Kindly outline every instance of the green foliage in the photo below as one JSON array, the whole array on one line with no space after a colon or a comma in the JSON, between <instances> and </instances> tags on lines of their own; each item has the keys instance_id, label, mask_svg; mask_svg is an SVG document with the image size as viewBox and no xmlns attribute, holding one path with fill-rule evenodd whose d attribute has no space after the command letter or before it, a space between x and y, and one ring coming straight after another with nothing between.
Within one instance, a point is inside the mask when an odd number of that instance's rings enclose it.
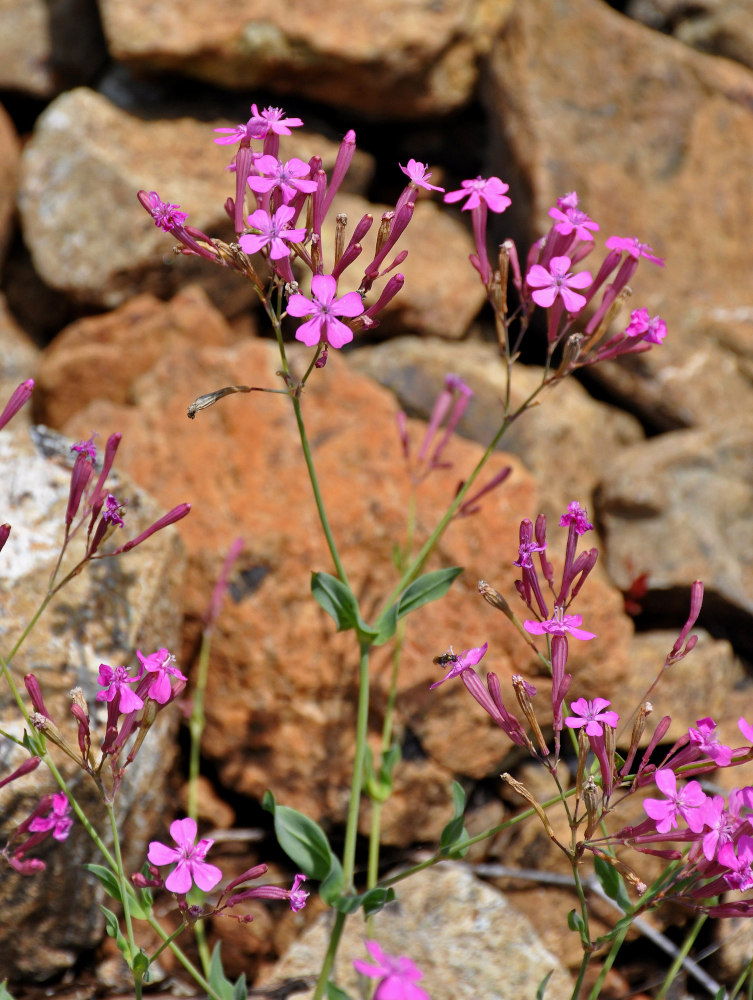
<instances>
[{"instance_id":1,"label":"green foliage","mask_svg":"<svg viewBox=\"0 0 753 1000\"><path fill-rule=\"evenodd\" d=\"M217 941L211 956L208 980L213 991L224 1000L246 1000L248 993L245 974L241 974L235 984L225 976L221 958L221 942Z\"/></svg>"},{"instance_id":2,"label":"green foliage","mask_svg":"<svg viewBox=\"0 0 753 1000\"><path fill-rule=\"evenodd\" d=\"M122 905L123 901L120 883L114 872L105 866L92 863L83 865L84 869L95 875L109 896L114 899ZM147 920L151 902L151 894L147 892L138 898L129 884L128 898L129 910L133 918L141 920Z\"/></svg>"},{"instance_id":3,"label":"green foliage","mask_svg":"<svg viewBox=\"0 0 753 1000\"><path fill-rule=\"evenodd\" d=\"M12 994L8 991L7 986L7 979L2 980L4 981L0 981L0 1000L14 1000Z\"/></svg>"},{"instance_id":4,"label":"green foliage","mask_svg":"<svg viewBox=\"0 0 753 1000\"><path fill-rule=\"evenodd\" d=\"M539 985L537 991L536 996L536 1000L543 1000L544 995L550 979L553 974L554 970L552 969L544 978Z\"/></svg>"},{"instance_id":5,"label":"green foliage","mask_svg":"<svg viewBox=\"0 0 753 1000\"><path fill-rule=\"evenodd\" d=\"M327 1000L350 1000L349 994L336 985L330 979L326 985L326 994Z\"/></svg>"},{"instance_id":6,"label":"green foliage","mask_svg":"<svg viewBox=\"0 0 753 1000\"><path fill-rule=\"evenodd\" d=\"M367 744L365 751L364 791L372 800L383 803L389 799L393 789L393 773L402 756L400 747L397 743L393 743L389 750L382 754L381 763L378 773L374 771L372 750Z\"/></svg>"},{"instance_id":7,"label":"green foliage","mask_svg":"<svg viewBox=\"0 0 753 1000\"><path fill-rule=\"evenodd\" d=\"M450 858L462 858L468 850L467 842L470 838L464 824L464 813L466 801L465 792L457 781L453 781L452 785L453 803L453 816L441 833L439 845L441 853Z\"/></svg>"},{"instance_id":8,"label":"green foliage","mask_svg":"<svg viewBox=\"0 0 753 1000\"><path fill-rule=\"evenodd\" d=\"M401 618L420 607L444 596L449 590L453 582L463 571L463 567L450 567L424 574L413 582L404 592L399 601L398 618Z\"/></svg>"},{"instance_id":9,"label":"green foliage","mask_svg":"<svg viewBox=\"0 0 753 1000\"><path fill-rule=\"evenodd\" d=\"M632 904L625 888L623 880L618 871L602 858L595 856L594 861L595 873L603 890L608 897L616 902L624 912L629 912L632 908Z\"/></svg>"}]
</instances>

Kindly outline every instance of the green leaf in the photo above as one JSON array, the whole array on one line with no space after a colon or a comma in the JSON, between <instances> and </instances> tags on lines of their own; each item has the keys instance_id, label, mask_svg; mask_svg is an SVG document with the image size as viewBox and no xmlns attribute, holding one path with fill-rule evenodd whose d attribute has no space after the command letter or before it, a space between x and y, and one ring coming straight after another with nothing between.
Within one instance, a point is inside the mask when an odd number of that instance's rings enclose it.
<instances>
[{"instance_id":1,"label":"green leaf","mask_svg":"<svg viewBox=\"0 0 753 1000\"><path fill-rule=\"evenodd\" d=\"M594 856L594 863L595 873L602 888L608 897L615 901L625 913L632 909L632 904L621 876L616 868L598 856Z\"/></svg>"},{"instance_id":2,"label":"green leaf","mask_svg":"<svg viewBox=\"0 0 753 1000\"><path fill-rule=\"evenodd\" d=\"M464 812L466 801L466 796L462 787L456 780L452 784L453 806L453 817L446 825L441 833L439 845L442 853L448 857L457 858L463 857L468 849L467 843L470 838L468 833L464 826Z\"/></svg>"},{"instance_id":3,"label":"green leaf","mask_svg":"<svg viewBox=\"0 0 753 1000\"><path fill-rule=\"evenodd\" d=\"M569 929L578 932L584 946L589 946L589 942L584 921L580 914L576 910L572 910L568 913L567 920Z\"/></svg>"},{"instance_id":4,"label":"green leaf","mask_svg":"<svg viewBox=\"0 0 753 1000\"><path fill-rule=\"evenodd\" d=\"M398 618L401 618L420 607L445 595L456 578L463 571L463 567L450 567L424 574L412 583L404 592L399 602Z\"/></svg>"},{"instance_id":5,"label":"green leaf","mask_svg":"<svg viewBox=\"0 0 753 1000\"><path fill-rule=\"evenodd\" d=\"M386 888L374 887L363 894L360 900L365 916L368 917L378 912L388 903L394 900L396 897L394 889L390 887Z\"/></svg>"},{"instance_id":6,"label":"green leaf","mask_svg":"<svg viewBox=\"0 0 753 1000\"><path fill-rule=\"evenodd\" d=\"M148 970L150 962L149 958L142 948L134 957L132 969L135 977L136 975L139 979L143 979Z\"/></svg>"},{"instance_id":7,"label":"green leaf","mask_svg":"<svg viewBox=\"0 0 753 1000\"><path fill-rule=\"evenodd\" d=\"M263 797L262 807L273 814L275 831L278 842L287 855L303 873L309 877L322 881L330 874L333 864L337 860L330 847L327 836L319 825L304 814L290 807L277 805L271 792L267 791Z\"/></svg>"},{"instance_id":8,"label":"green leaf","mask_svg":"<svg viewBox=\"0 0 753 1000\"><path fill-rule=\"evenodd\" d=\"M335 907L336 901L342 892L344 881L344 877L341 864L337 858L333 856L331 868L327 876L321 884L319 890L321 896L328 905Z\"/></svg>"},{"instance_id":9,"label":"green leaf","mask_svg":"<svg viewBox=\"0 0 753 1000\"><path fill-rule=\"evenodd\" d=\"M543 1000L546 988L552 975L553 975L554 969L552 969L544 978L539 985L537 991L536 996L536 1000Z\"/></svg>"},{"instance_id":10,"label":"green leaf","mask_svg":"<svg viewBox=\"0 0 753 1000\"><path fill-rule=\"evenodd\" d=\"M210 985L215 992L225 1000L233 1000L233 984L225 975L221 957L221 942L217 941L211 955L208 979Z\"/></svg>"},{"instance_id":11,"label":"green leaf","mask_svg":"<svg viewBox=\"0 0 753 1000\"><path fill-rule=\"evenodd\" d=\"M371 644L377 646L381 645L388 641L395 633L398 621L398 605L394 604L379 617L375 625L375 634Z\"/></svg>"},{"instance_id":12,"label":"green leaf","mask_svg":"<svg viewBox=\"0 0 753 1000\"><path fill-rule=\"evenodd\" d=\"M109 896L122 904L123 902L120 883L112 870L104 866L94 863L85 863L82 867L94 875L99 881ZM129 886L128 896L129 908L132 918L143 920L148 919L150 907L144 907Z\"/></svg>"},{"instance_id":13,"label":"green leaf","mask_svg":"<svg viewBox=\"0 0 753 1000\"><path fill-rule=\"evenodd\" d=\"M327 1000L350 1000L349 994L336 985L331 980L326 983L326 994Z\"/></svg>"},{"instance_id":14,"label":"green leaf","mask_svg":"<svg viewBox=\"0 0 753 1000\"><path fill-rule=\"evenodd\" d=\"M245 973L241 973L233 988L232 1000L247 1000L248 992Z\"/></svg>"},{"instance_id":15,"label":"green leaf","mask_svg":"<svg viewBox=\"0 0 753 1000\"><path fill-rule=\"evenodd\" d=\"M7 986L7 979L0 982L0 1000L14 1000L12 994L8 991Z\"/></svg>"},{"instance_id":16,"label":"green leaf","mask_svg":"<svg viewBox=\"0 0 753 1000\"><path fill-rule=\"evenodd\" d=\"M116 945L123 955L129 967L132 968L132 958L129 943L121 932L118 917L113 912L101 904L99 907L105 917L106 925L106 933L116 941Z\"/></svg>"},{"instance_id":17,"label":"green leaf","mask_svg":"<svg viewBox=\"0 0 753 1000\"><path fill-rule=\"evenodd\" d=\"M393 772L401 757L401 751L398 743L393 743L389 750L383 753L378 775L374 770L372 753L370 747L366 748L363 789L372 800L383 803L391 796L393 788Z\"/></svg>"}]
</instances>

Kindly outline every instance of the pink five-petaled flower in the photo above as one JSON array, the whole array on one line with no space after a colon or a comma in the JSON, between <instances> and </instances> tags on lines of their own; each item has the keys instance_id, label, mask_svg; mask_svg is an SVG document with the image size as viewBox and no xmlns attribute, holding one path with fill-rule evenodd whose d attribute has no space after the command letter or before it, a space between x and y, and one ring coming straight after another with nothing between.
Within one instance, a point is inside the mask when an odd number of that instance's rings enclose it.
<instances>
[{"instance_id":1,"label":"pink five-petaled flower","mask_svg":"<svg viewBox=\"0 0 753 1000\"><path fill-rule=\"evenodd\" d=\"M405 956L396 957L385 954L378 943L372 940L366 940L365 945L375 964L359 959L353 960L354 969L366 977L380 980L373 995L373 1000L430 1000L428 993L415 984L423 978L423 974L411 959Z\"/></svg>"},{"instance_id":2,"label":"pink five-petaled flower","mask_svg":"<svg viewBox=\"0 0 753 1000\"><path fill-rule=\"evenodd\" d=\"M306 232L305 228L291 229L285 228L296 212L291 206L282 205L275 212L273 218L264 209L257 209L247 219L247 223L252 228L260 231L256 234L243 234L238 240L243 252L250 255L269 245L269 255L272 260L276 260L289 256L290 248L286 246L285 241L299 242L304 239Z\"/></svg>"},{"instance_id":3,"label":"pink five-petaled flower","mask_svg":"<svg viewBox=\"0 0 753 1000\"><path fill-rule=\"evenodd\" d=\"M303 126L303 121L299 118L286 118L283 108L269 106L259 113L257 104L251 104L251 118L248 124L254 123L258 126L262 139L270 131L281 136L291 135L290 128Z\"/></svg>"},{"instance_id":4,"label":"pink five-petaled flower","mask_svg":"<svg viewBox=\"0 0 753 1000\"><path fill-rule=\"evenodd\" d=\"M170 232L174 229L184 225L188 217L187 213L180 211L179 206L175 204L162 202L157 192L151 191L146 198L147 204L145 206L151 215L156 226L166 232Z\"/></svg>"},{"instance_id":5,"label":"pink five-petaled flower","mask_svg":"<svg viewBox=\"0 0 753 1000\"><path fill-rule=\"evenodd\" d=\"M704 823L704 812L702 808L707 798L698 781L690 781L678 792L675 772L670 767L656 770L655 782L659 790L667 797L665 800L648 798L644 801L644 808L648 816L656 822L657 832L661 834L668 833L671 829L678 828L678 815L684 819L691 831L697 833L702 830Z\"/></svg>"},{"instance_id":6,"label":"pink five-petaled flower","mask_svg":"<svg viewBox=\"0 0 753 1000\"><path fill-rule=\"evenodd\" d=\"M33 832L46 832L51 831L54 839L61 841L66 839L74 821L68 814L70 810L70 804L64 792L52 794L52 802L50 815L46 817L36 817L29 823L29 830Z\"/></svg>"},{"instance_id":7,"label":"pink five-petaled flower","mask_svg":"<svg viewBox=\"0 0 753 1000\"><path fill-rule=\"evenodd\" d=\"M554 207L549 210L549 216L556 220L554 227L559 234L567 236L575 232L577 240L593 242L593 232L599 231L599 225L595 222L584 212L575 207Z\"/></svg>"},{"instance_id":8,"label":"pink five-petaled flower","mask_svg":"<svg viewBox=\"0 0 753 1000\"><path fill-rule=\"evenodd\" d=\"M726 767L730 765L733 754L733 750L720 741L716 724L712 718L706 717L697 721L697 728L689 727L688 732L690 743L698 748L701 753L713 760L719 767Z\"/></svg>"},{"instance_id":9,"label":"pink five-petaled flower","mask_svg":"<svg viewBox=\"0 0 753 1000\"><path fill-rule=\"evenodd\" d=\"M559 295L566 310L571 313L578 312L586 304L586 298L572 289L577 288L584 288L592 283L592 275L587 270L575 273L570 272L571 258L567 256L558 256L551 259L548 270L538 263L531 267L526 278L527 284L534 290L531 297L536 304L544 308L550 307Z\"/></svg>"},{"instance_id":10,"label":"pink five-petaled flower","mask_svg":"<svg viewBox=\"0 0 753 1000\"><path fill-rule=\"evenodd\" d=\"M582 621L582 615L565 615L560 608L555 608L553 617L544 621L524 620L524 629L531 634L536 635L546 634L564 636L568 634L579 640L589 640L595 638L596 634L587 631L579 627Z\"/></svg>"},{"instance_id":11,"label":"pink five-petaled flower","mask_svg":"<svg viewBox=\"0 0 753 1000\"><path fill-rule=\"evenodd\" d=\"M127 686L140 678L130 676L125 665L114 668L102 662L99 667L98 683L103 687L96 695L96 700L112 702L116 695L120 693L119 710L120 714L126 714L143 708L143 701Z\"/></svg>"},{"instance_id":12,"label":"pink five-petaled flower","mask_svg":"<svg viewBox=\"0 0 753 1000\"><path fill-rule=\"evenodd\" d=\"M559 523L561 527L573 525L576 533L582 535L588 531L593 530L593 524L588 521L587 512L577 501L573 501L568 504L567 512L561 516Z\"/></svg>"},{"instance_id":13,"label":"pink five-petaled flower","mask_svg":"<svg viewBox=\"0 0 753 1000\"><path fill-rule=\"evenodd\" d=\"M191 818L173 821L170 826L170 834L178 847L170 847L157 841L150 842L147 856L150 863L159 866L177 862L176 866L165 880L165 887L168 891L185 895L191 888L193 883L206 892L214 888L223 876L219 868L205 861L205 856L214 843L213 839L202 839L195 843L197 831L196 821Z\"/></svg>"},{"instance_id":14,"label":"pink five-petaled flower","mask_svg":"<svg viewBox=\"0 0 753 1000\"><path fill-rule=\"evenodd\" d=\"M328 343L334 348L340 348L354 339L352 330L338 319L339 316L354 317L361 315L365 309L359 293L355 291L349 292L339 298L335 298L337 289L336 279L330 275L314 275L311 282L312 300L299 293L291 295L288 302L287 313L295 317L312 316L296 330L295 338L310 347L320 343Z\"/></svg>"},{"instance_id":15,"label":"pink five-petaled flower","mask_svg":"<svg viewBox=\"0 0 753 1000\"><path fill-rule=\"evenodd\" d=\"M648 343L661 344L667 335L666 323L658 315L650 318L647 308L631 311L630 321L625 330L625 334L629 337L634 337L642 335L642 339Z\"/></svg>"},{"instance_id":16,"label":"pink five-petaled flower","mask_svg":"<svg viewBox=\"0 0 753 1000\"><path fill-rule=\"evenodd\" d=\"M588 736L601 736L603 732L603 723L615 729L619 720L619 714L614 711L604 711L611 701L599 697L589 700L582 697L571 702L571 709L576 715L565 718L565 724L569 727L575 729L585 726L585 731Z\"/></svg>"},{"instance_id":17,"label":"pink five-petaled flower","mask_svg":"<svg viewBox=\"0 0 753 1000\"><path fill-rule=\"evenodd\" d=\"M399 164L401 171L407 175L412 183L427 190L432 190L444 192L444 188L429 183L429 179L431 174L428 170L428 164L423 163L411 158L406 166Z\"/></svg>"},{"instance_id":18,"label":"pink five-petaled flower","mask_svg":"<svg viewBox=\"0 0 753 1000\"><path fill-rule=\"evenodd\" d=\"M311 171L310 165L299 158L294 157L283 163L274 156L268 155L263 155L254 162L254 169L258 171L260 175L250 175L247 179L247 184L256 193L267 193L274 187L279 187L282 194L283 202L287 204L292 201L298 192L313 193L317 188L317 182L309 178Z\"/></svg>"},{"instance_id":19,"label":"pink five-petaled flower","mask_svg":"<svg viewBox=\"0 0 753 1000\"><path fill-rule=\"evenodd\" d=\"M446 681L461 674L464 670L476 665L484 656L488 648L488 642L482 646L469 649L464 651L451 662L451 667L445 677L429 686L431 690L435 689Z\"/></svg>"},{"instance_id":20,"label":"pink five-petaled flower","mask_svg":"<svg viewBox=\"0 0 753 1000\"><path fill-rule=\"evenodd\" d=\"M654 254L652 248L647 244L640 242L637 237L625 238L615 236L611 236L604 242L607 248L626 252L635 259L642 257L660 266L664 266L664 260Z\"/></svg>"},{"instance_id":21,"label":"pink five-petaled flower","mask_svg":"<svg viewBox=\"0 0 753 1000\"><path fill-rule=\"evenodd\" d=\"M731 871L723 876L730 888L742 891L753 888L753 839L747 835L741 835L738 842L736 855L734 843L729 842L724 844L719 850L717 856L717 861Z\"/></svg>"},{"instance_id":22,"label":"pink five-petaled flower","mask_svg":"<svg viewBox=\"0 0 753 1000\"><path fill-rule=\"evenodd\" d=\"M148 689L148 694L150 698L162 705L166 704L172 692L170 677L174 676L180 681L187 681L186 677L173 665L174 657L165 647L148 656L144 656L138 649L137 656L142 666L145 676L147 672L155 675Z\"/></svg>"},{"instance_id":23,"label":"pink five-petaled flower","mask_svg":"<svg viewBox=\"0 0 753 1000\"><path fill-rule=\"evenodd\" d=\"M472 210L479 207L482 201L494 212L501 213L511 204L511 199L504 194L509 190L509 186L496 176L486 179L480 177L462 181L460 189L445 194L444 201L448 203L454 203L465 197L468 198L462 210Z\"/></svg>"}]
</instances>

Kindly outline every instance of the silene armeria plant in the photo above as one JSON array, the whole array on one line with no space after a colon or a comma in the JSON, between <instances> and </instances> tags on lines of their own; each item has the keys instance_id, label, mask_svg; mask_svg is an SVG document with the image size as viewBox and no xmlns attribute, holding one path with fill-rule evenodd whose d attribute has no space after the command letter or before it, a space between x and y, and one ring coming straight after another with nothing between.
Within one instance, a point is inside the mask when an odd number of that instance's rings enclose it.
<instances>
[{"instance_id":1,"label":"silene armeria plant","mask_svg":"<svg viewBox=\"0 0 753 1000\"><path fill-rule=\"evenodd\" d=\"M83 823L101 853L101 864L90 866L121 912L105 909L108 927L130 967L139 998L156 956L169 947L212 1000L246 996L245 979L231 984L205 943L203 921L212 915L251 919L235 907L252 899L286 899L294 911L306 904L305 878L335 914L314 997L347 997L332 975L346 919L360 909L366 918L365 957L353 963L384 1000L423 1000L429 995L410 955L386 955L379 943L377 914L414 870L463 856L470 846L528 817L536 817L570 864L577 903L569 927L580 937L583 955L572 996L596 996L634 920L668 900L704 917L753 915L753 904L740 895L753 886L753 787L742 786L725 798L705 794L697 778L712 769L739 765L753 757L753 726L741 718L742 747L723 746L712 719L702 719L662 757L657 754L671 721L664 715L652 729L652 704L613 707L599 690L586 689L568 670L569 646L595 638L575 608L599 553L582 545L592 528L585 507L572 501L558 524L567 533L557 571L544 516L521 522L519 551L494 555L511 563L524 611L519 615L492 585L479 581L479 592L525 639L551 678L551 697L540 697L531 681L515 675L508 692L486 664L495 658L487 643L465 636L435 660L447 673L431 687L460 682L502 730L501 737L535 759L552 779L552 797L543 802L509 773L501 776L527 802L526 812L471 839L465 829L463 789L454 786L455 809L430 860L386 877L379 862L381 807L390 796L401 753L392 735L401 645L408 613L447 594L461 566L427 572L424 566L451 522L481 510L485 493L503 485L509 469L484 482L484 467L509 426L547 391L581 368L660 346L667 333L664 322L641 307L622 317L638 266L663 266L651 247L634 237L608 236L600 259L594 237L599 229L571 191L550 208L551 227L524 255L509 239L489 254L487 218L509 208L508 186L498 177L471 177L450 193L431 183L427 165L412 159L401 169L407 181L392 211L351 221L337 211L337 194L357 147L355 133L346 132L329 177L319 157L285 159L281 141L304 123L277 108L252 107L247 123L216 131L215 142L232 147L233 192L224 204L237 238L227 243L192 227L185 212L153 191L137 195L156 225L176 242L176 251L233 270L252 283L280 348L279 385L209 387L187 407L190 419L234 392L268 391L286 396L292 409L332 567L312 573L312 594L340 630L351 631L359 694L355 716L352 781L342 855L337 855L317 822L266 795L279 842L299 872L290 888L258 883L267 866L256 865L228 883L210 857L212 839L198 839L195 790L208 645L237 548L230 554L212 599L194 690L188 815L171 822L169 843L150 842L140 872L124 870L113 808L126 767L133 761L159 712L172 709L188 680L167 649L135 654L136 666L101 664L97 699L108 706L104 732L95 732L81 691L71 692L71 721L50 718L36 677L17 678L14 661L27 633L5 654L1 669L26 722L26 762L0 782L18 781L43 762L61 790L43 798L2 849L2 858L19 872L39 876L44 866L33 852L44 837L63 842L74 819ZM469 215L476 246L470 261L487 293L507 379L496 432L426 539L414 539L417 492L423 479L447 465L444 451L473 394L466 382L448 373L420 445L410 441L404 414L397 421L407 477L413 490L404 536L394 544L394 587L370 621L362 614L329 521L306 430L304 390L310 378L328 378L327 355L378 326L382 312L403 287L401 242L421 190L434 192ZM102 470L95 471L93 441L77 443L59 564L33 623L68 580L96 559L115 558L189 512L183 503L137 538L118 545L128 508L105 487L119 441L107 442ZM367 743L371 651L391 640L397 646L378 760ZM55 762L62 751L94 782L111 817L113 851L94 829ZM540 383L518 407L512 405L511 383L523 342L542 329L546 348ZM613 928L594 938L584 884L591 871L623 913ZM692 584L690 615L646 695L652 697L662 673L691 652L697 638L689 633L701 609L702 584ZM372 804L367 873L356 879L357 821L363 799ZM179 915L177 931L167 934L156 918L153 901L167 893ZM650 853L664 861L660 876L645 885L630 854ZM312 350L304 374L294 374L287 356L288 334ZM634 795L642 801L643 822L626 826L619 813ZM17 390L0 419L5 424L33 391L29 381ZM162 938L158 951L148 954L139 941L142 920ZM195 932L200 964L193 964L177 938L188 928ZM63 553L74 543L81 547L80 559L58 580ZM561 809L569 834L563 839L548 816ZM562 783L562 759L575 760L573 782ZM334 215L334 245L324 244L324 222ZM598 976L585 977L595 954L602 961ZM531 325L537 309L544 323Z\"/></svg>"}]
</instances>

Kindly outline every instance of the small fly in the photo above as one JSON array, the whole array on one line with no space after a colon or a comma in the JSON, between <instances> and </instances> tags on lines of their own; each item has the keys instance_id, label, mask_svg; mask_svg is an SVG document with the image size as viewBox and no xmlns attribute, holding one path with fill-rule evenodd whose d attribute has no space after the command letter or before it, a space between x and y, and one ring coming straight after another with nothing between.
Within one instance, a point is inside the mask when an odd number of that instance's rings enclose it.
<instances>
[{"instance_id":1,"label":"small fly","mask_svg":"<svg viewBox=\"0 0 753 1000\"><path fill-rule=\"evenodd\" d=\"M453 653L451 647L448 652L437 656L433 658L433 663L440 666L444 667L457 662L459 658L456 654Z\"/></svg>"}]
</instances>

